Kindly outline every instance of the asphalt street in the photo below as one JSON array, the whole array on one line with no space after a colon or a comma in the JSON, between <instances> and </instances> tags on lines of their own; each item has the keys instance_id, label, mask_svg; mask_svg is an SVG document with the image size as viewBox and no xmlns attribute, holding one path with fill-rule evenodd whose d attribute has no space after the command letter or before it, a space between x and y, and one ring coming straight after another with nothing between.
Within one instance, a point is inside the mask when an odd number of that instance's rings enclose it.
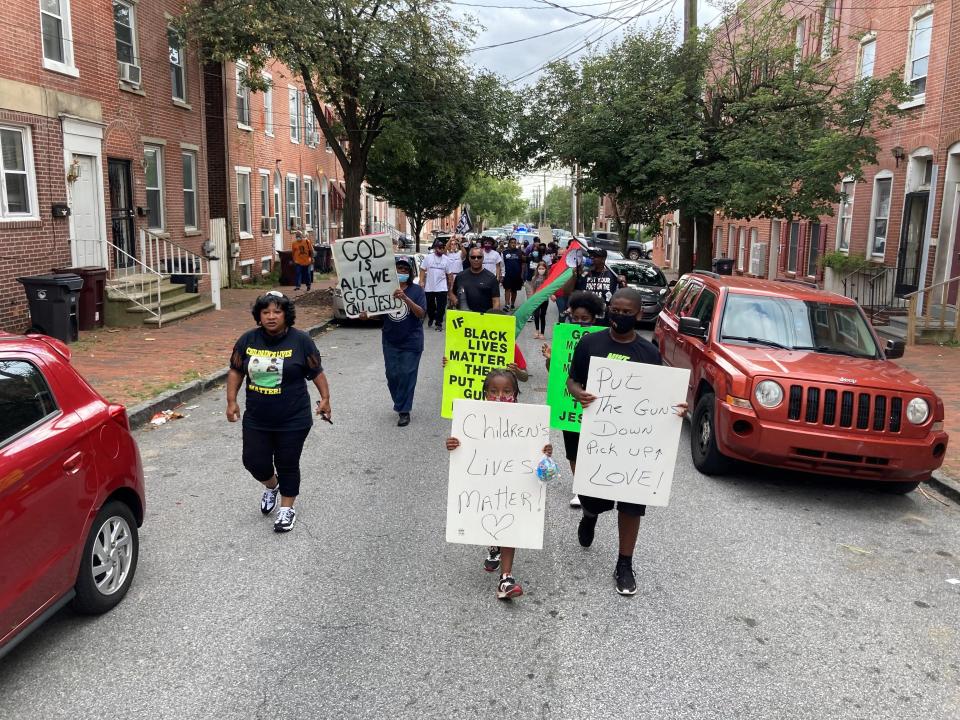
<instances>
[{"instance_id":1,"label":"asphalt street","mask_svg":"<svg viewBox=\"0 0 960 720\"><path fill-rule=\"evenodd\" d=\"M544 551L519 551L515 571L527 594L511 604L495 600L495 578L482 570L483 549L444 543L448 421L439 418L442 335L428 331L412 425L398 429L386 388L378 328L345 327L318 337L332 391L334 426L317 422L307 443L297 528L279 536L259 511L260 488L240 465L240 425L225 422L223 389L205 394L184 419L136 433L146 470L149 505L136 581L124 602L110 614L93 619L62 612L0 662L0 718L559 718L960 719L960 586L946 581L960 576L960 508L916 492L902 498L866 486L766 469L740 469L734 477L707 479L692 468L685 428L670 507L651 508L642 524L636 562L640 592L631 599L615 593L616 523L611 513L601 518L594 547L582 550L575 537L578 512L569 508L569 469L550 493ZM521 342L532 371L520 400L543 403L547 380L530 325Z\"/></svg>"}]
</instances>

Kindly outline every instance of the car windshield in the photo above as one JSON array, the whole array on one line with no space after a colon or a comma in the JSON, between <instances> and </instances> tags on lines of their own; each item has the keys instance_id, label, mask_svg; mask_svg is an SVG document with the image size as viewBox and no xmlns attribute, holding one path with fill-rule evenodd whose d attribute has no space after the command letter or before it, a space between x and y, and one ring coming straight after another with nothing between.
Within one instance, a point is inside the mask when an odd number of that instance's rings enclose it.
<instances>
[{"instance_id":1,"label":"car windshield","mask_svg":"<svg viewBox=\"0 0 960 720\"><path fill-rule=\"evenodd\" d=\"M668 281L662 272L656 266L638 263L619 263L611 266L612 270L626 279L628 285L637 285L661 287L667 287Z\"/></svg>"},{"instance_id":2,"label":"car windshield","mask_svg":"<svg viewBox=\"0 0 960 720\"><path fill-rule=\"evenodd\" d=\"M798 350L809 350L823 353L875 359L879 353L874 337L858 307L851 305L732 293L726 299L721 326L721 339L773 347Z\"/></svg>"}]
</instances>

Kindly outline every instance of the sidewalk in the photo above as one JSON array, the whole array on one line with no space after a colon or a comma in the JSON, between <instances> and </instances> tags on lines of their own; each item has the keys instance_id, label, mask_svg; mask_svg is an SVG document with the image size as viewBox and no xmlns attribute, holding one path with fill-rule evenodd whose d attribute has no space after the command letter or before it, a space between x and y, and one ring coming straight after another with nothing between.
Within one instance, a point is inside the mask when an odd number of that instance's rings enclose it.
<instances>
[{"instance_id":1,"label":"sidewalk","mask_svg":"<svg viewBox=\"0 0 960 720\"><path fill-rule=\"evenodd\" d=\"M71 345L73 366L108 400L131 406L188 382L204 377L227 366L233 345L241 333L255 326L250 311L254 299L271 288L261 287L245 289L223 289L221 311L213 310L158 329L144 327L128 328L104 328L80 333L80 340ZM296 302L296 327L308 328L332 317L330 288L334 285L335 275L317 278L312 292L294 292L292 287L276 287Z\"/></svg>"}]
</instances>

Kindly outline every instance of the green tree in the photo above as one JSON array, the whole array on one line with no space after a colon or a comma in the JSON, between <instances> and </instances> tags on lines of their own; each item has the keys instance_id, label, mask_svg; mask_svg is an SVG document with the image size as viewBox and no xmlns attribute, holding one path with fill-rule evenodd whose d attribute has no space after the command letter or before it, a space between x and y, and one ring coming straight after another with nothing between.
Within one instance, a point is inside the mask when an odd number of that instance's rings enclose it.
<instances>
[{"instance_id":1,"label":"green tree","mask_svg":"<svg viewBox=\"0 0 960 720\"><path fill-rule=\"evenodd\" d=\"M471 34L468 24L452 17L448 5L438 0L399 0L387 4L378 0L250 0L188 0L183 22L186 31L197 38L207 58L220 61L241 60L247 64L243 82L253 90L264 90L267 84L260 72L271 57L283 62L303 83L319 127L344 171L346 190L344 205L344 231L348 236L361 233L361 189L374 143L392 121L409 115L422 94L429 94L464 74L463 59ZM332 106L337 120L329 122L323 105Z\"/></svg>"},{"instance_id":2,"label":"green tree","mask_svg":"<svg viewBox=\"0 0 960 720\"><path fill-rule=\"evenodd\" d=\"M572 221L572 205L573 201L571 188L562 186L554 186L548 190L545 200L544 209L547 223L553 227L569 229Z\"/></svg>"},{"instance_id":3,"label":"green tree","mask_svg":"<svg viewBox=\"0 0 960 720\"><path fill-rule=\"evenodd\" d=\"M522 188L514 178L499 178L486 174L481 174L474 179L463 198L463 203L469 206L473 222L476 228L482 231L485 227L514 221L524 215L527 208L527 201L522 198Z\"/></svg>"}]
</instances>

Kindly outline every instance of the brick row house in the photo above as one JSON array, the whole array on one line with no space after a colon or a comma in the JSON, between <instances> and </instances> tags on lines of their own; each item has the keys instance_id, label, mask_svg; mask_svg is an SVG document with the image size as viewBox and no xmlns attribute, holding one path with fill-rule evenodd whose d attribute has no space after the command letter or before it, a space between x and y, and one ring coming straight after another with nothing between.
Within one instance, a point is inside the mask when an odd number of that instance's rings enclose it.
<instances>
[{"instance_id":1,"label":"brick row house","mask_svg":"<svg viewBox=\"0 0 960 720\"><path fill-rule=\"evenodd\" d=\"M735 273L763 277L786 277L818 282L828 289L855 297L873 318L882 323L889 313L903 312L909 294L960 275L960 189L960 42L960 7L948 0L892 4L883 0L828 0L817 5L797 2L790 6L798 54L840 53L842 81L900 73L914 95L901 105L902 113L876 135L879 142L878 165L866 168L863 180L842 179L845 200L837 205L833 214L813 222L788 218L736 220L717 212L713 228L713 255L733 259ZM664 218L658 248L663 264L676 266L677 217ZM824 254L837 252L864 260L867 268L843 272L822 268ZM943 301L955 307L958 283L944 285ZM927 301L940 302L939 287Z\"/></svg>"},{"instance_id":2,"label":"brick row house","mask_svg":"<svg viewBox=\"0 0 960 720\"><path fill-rule=\"evenodd\" d=\"M16 277L48 272L55 267L105 266L118 283L145 270L169 272L171 255L202 256L208 239L225 262L222 284L271 272L281 250L289 250L295 229L302 229L317 242L331 242L341 235L344 185L337 159L327 146L300 83L278 62L264 70L272 82L271 91L255 94L240 83L237 63L201 63L198 51L173 29L181 4L168 0L148 4L131 0L13 0L0 53L0 329L21 330L30 323L25 294ZM370 231L408 231L405 218L388 204L365 194L363 220ZM199 291L209 292L209 278L202 276Z\"/></svg>"}]
</instances>

